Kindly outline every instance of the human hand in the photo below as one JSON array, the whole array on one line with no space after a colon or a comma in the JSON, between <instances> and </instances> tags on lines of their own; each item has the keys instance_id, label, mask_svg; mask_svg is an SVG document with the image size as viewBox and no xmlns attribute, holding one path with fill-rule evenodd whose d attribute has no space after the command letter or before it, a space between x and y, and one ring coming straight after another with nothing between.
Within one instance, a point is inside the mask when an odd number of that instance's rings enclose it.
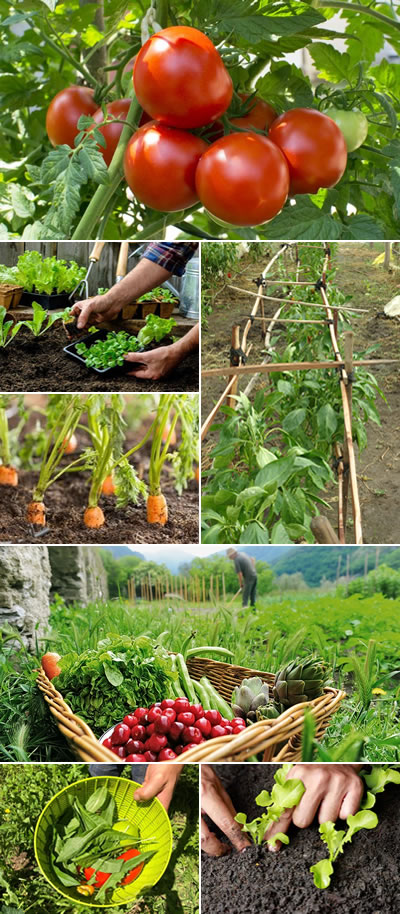
<instances>
[{"instance_id":1,"label":"human hand","mask_svg":"<svg viewBox=\"0 0 400 914\"><path fill-rule=\"evenodd\" d=\"M167 811L169 807L177 781L183 766L169 763L159 763L148 765L144 781L142 786L135 791L135 801L142 802L157 797Z\"/></svg>"},{"instance_id":2,"label":"human hand","mask_svg":"<svg viewBox=\"0 0 400 914\"><path fill-rule=\"evenodd\" d=\"M152 380L158 380L171 372L181 360L180 350L176 343L147 352L139 353L132 352L125 355L125 361L140 362L140 367L127 373L131 376Z\"/></svg>"},{"instance_id":3,"label":"human hand","mask_svg":"<svg viewBox=\"0 0 400 914\"><path fill-rule=\"evenodd\" d=\"M107 295L96 295L96 296L77 302L72 306L71 313L77 316L77 328L82 329L88 326L109 320L113 320L118 314L121 309L121 304L111 304Z\"/></svg>"},{"instance_id":4,"label":"human hand","mask_svg":"<svg viewBox=\"0 0 400 914\"><path fill-rule=\"evenodd\" d=\"M328 821L336 822L337 818L345 819L358 811L363 793L363 783L358 773L362 766L350 764L321 764L312 763L293 765L286 778L301 780L306 789L298 805L292 808L285 810L280 819L271 825L264 836L267 841L279 832L286 834L292 821L298 828L305 828L311 824L318 811L318 819L320 823ZM275 852L279 850L281 842L277 841L275 845L269 847L270 851Z\"/></svg>"},{"instance_id":5,"label":"human hand","mask_svg":"<svg viewBox=\"0 0 400 914\"><path fill-rule=\"evenodd\" d=\"M236 850L241 851L250 845L250 841L242 831L240 825L235 820L236 811L229 796L218 777L209 765L203 765L201 774L202 790L202 797L201 802L202 810L220 829L231 842ZM216 835L211 832L203 818L202 819L201 845L206 854L217 857L229 853L231 849L229 845L219 840Z\"/></svg>"}]
</instances>

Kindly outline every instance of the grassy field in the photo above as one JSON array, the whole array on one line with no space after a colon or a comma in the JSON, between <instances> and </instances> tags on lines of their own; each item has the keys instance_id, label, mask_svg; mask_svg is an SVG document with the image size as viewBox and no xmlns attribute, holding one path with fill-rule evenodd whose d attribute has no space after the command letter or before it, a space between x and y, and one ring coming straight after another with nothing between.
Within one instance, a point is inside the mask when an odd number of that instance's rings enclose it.
<instances>
[{"instance_id":1,"label":"grassy field","mask_svg":"<svg viewBox=\"0 0 400 914\"><path fill-rule=\"evenodd\" d=\"M235 664L276 673L291 659L304 656L313 651L323 658L327 666L331 684L345 689L348 696L335 716L323 741L323 747L335 750L354 730L365 739L363 758L370 761L398 761L400 757L400 726L398 720L400 701L399 670L400 626L399 599L389 599L379 593L367 597L357 593L347 598L340 586L337 591L275 594L261 597L255 612L241 609L238 601L229 607L192 609L184 605L130 603L118 600L91 604L87 607L67 606L60 599L52 606L51 629L46 640L38 643L36 658L22 649L15 654L15 641L3 642L1 671L0 714L2 738L0 745L3 760L71 760L66 744L54 724L50 724L47 709L35 685L38 659L45 649L56 650L61 655L73 650L78 652L95 647L99 639L110 632L135 635L144 634L160 639L165 648L175 651L180 650L185 639L193 632L192 645L210 644L227 647L233 652Z\"/></svg>"},{"instance_id":2,"label":"grassy field","mask_svg":"<svg viewBox=\"0 0 400 914\"><path fill-rule=\"evenodd\" d=\"M60 914L82 914L83 908L70 902L54 890L40 873L34 857L33 836L36 822L44 806L52 796L65 786L88 775L87 765L32 765L19 764L0 766L0 914L41 914L45 911ZM198 766L188 766L183 771L170 808L173 837L173 850L171 860L165 874L155 888L131 907L119 906L108 908L111 914L119 914L124 911L128 914L197 914L199 909L198 888ZM129 765L125 773L129 778Z\"/></svg>"}]
</instances>

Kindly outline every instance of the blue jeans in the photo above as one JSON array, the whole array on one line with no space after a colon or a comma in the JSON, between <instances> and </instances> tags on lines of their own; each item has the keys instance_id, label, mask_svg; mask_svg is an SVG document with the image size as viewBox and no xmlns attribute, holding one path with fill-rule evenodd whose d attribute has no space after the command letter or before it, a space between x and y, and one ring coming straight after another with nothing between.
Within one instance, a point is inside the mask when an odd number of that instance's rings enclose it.
<instances>
[{"instance_id":1,"label":"blue jeans","mask_svg":"<svg viewBox=\"0 0 400 914\"><path fill-rule=\"evenodd\" d=\"M89 772L92 777L109 776L121 776L124 767L125 767L123 763L110 764L106 763L89 764ZM144 780L147 768L147 764L139 764L131 764L131 779L136 782L142 784Z\"/></svg>"}]
</instances>

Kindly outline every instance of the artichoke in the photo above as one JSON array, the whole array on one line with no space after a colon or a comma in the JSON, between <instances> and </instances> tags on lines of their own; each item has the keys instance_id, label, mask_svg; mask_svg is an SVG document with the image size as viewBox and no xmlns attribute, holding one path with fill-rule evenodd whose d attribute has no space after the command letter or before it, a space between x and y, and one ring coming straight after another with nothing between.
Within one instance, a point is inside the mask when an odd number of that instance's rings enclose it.
<instances>
[{"instance_id":1,"label":"artichoke","mask_svg":"<svg viewBox=\"0 0 400 914\"><path fill-rule=\"evenodd\" d=\"M258 721L268 719L276 719L280 716L280 712L276 706L272 705L260 707L256 712L256 720Z\"/></svg>"},{"instance_id":2,"label":"artichoke","mask_svg":"<svg viewBox=\"0 0 400 914\"><path fill-rule=\"evenodd\" d=\"M326 677L326 669L322 660L312 655L302 660L297 658L276 674L273 690L274 705L282 712L286 709L299 703L313 700L322 695Z\"/></svg>"},{"instance_id":3,"label":"artichoke","mask_svg":"<svg viewBox=\"0 0 400 914\"><path fill-rule=\"evenodd\" d=\"M259 677L253 677L250 679L244 679L241 684L234 689L232 696L232 709L236 717L240 717L251 722L255 722L257 718L256 713L259 708L267 706L269 701L269 688L267 683L263 683Z\"/></svg>"}]
</instances>

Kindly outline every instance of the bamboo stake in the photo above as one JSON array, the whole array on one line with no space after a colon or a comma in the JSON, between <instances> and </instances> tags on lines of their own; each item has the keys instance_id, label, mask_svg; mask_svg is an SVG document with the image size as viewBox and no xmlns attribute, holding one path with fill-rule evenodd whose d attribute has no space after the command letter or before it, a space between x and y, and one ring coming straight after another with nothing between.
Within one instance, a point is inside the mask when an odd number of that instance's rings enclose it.
<instances>
[{"instance_id":1,"label":"bamboo stake","mask_svg":"<svg viewBox=\"0 0 400 914\"><path fill-rule=\"evenodd\" d=\"M238 350L240 346L240 325L236 324L232 326L231 344L232 350ZM234 397L237 393L238 379L236 378L230 392L230 394L227 399L227 407L235 408L236 403ZM233 353L231 352L230 364L233 365Z\"/></svg>"},{"instance_id":2,"label":"bamboo stake","mask_svg":"<svg viewBox=\"0 0 400 914\"><path fill-rule=\"evenodd\" d=\"M284 323L319 324L325 325L329 322L327 320L311 319L303 319L305 318L300 319L290 318L280 318L275 322L280 323ZM263 318L259 317L254 317L253 320L263 320Z\"/></svg>"},{"instance_id":3,"label":"bamboo stake","mask_svg":"<svg viewBox=\"0 0 400 914\"><path fill-rule=\"evenodd\" d=\"M289 299L284 299L261 294L259 296L257 293L231 285L227 287L239 291L254 297L254 296L259 297L262 299L279 302L282 304L301 304L310 307L314 307L321 308L321 305L314 303ZM359 313L368 313L368 309L360 309L347 306L343 307L338 305L331 305L332 310L347 311Z\"/></svg>"},{"instance_id":4,"label":"bamboo stake","mask_svg":"<svg viewBox=\"0 0 400 914\"><path fill-rule=\"evenodd\" d=\"M248 365L239 366L235 368L227 367L202 371L202 377L210 377L222 375L230 375L234 372L240 374L251 374L256 372L267 373L277 371L287 371L321 369L340 368L344 369L345 363L343 359L338 359L334 361L298 362L275 363ZM361 366L381 365L385 364L398 363L400 359L372 359L366 360L360 359L353 362L354 367Z\"/></svg>"},{"instance_id":5,"label":"bamboo stake","mask_svg":"<svg viewBox=\"0 0 400 914\"><path fill-rule=\"evenodd\" d=\"M353 361L353 346L354 336L352 331L347 331L344 335L344 347L345 369L347 376L346 394L349 408L351 436L353 439L352 428L352 383ZM344 535L346 530L349 480L349 474L344 472L343 481L343 523ZM348 456L344 449L344 460Z\"/></svg>"},{"instance_id":6,"label":"bamboo stake","mask_svg":"<svg viewBox=\"0 0 400 914\"><path fill-rule=\"evenodd\" d=\"M216 599L217 605L219 602L219 577L217 574L216 579Z\"/></svg>"},{"instance_id":7,"label":"bamboo stake","mask_svg":"<svg viewBox=\"0 0 400 914\"><path fill-rule=\"evenodd\" d=\"M205 582L205 578L203 575L202 583L203 601L205 604L206 600L206 591Z\"/></svg>"},{"instance_id":8,"label":"bamboo stake","mask_svg":"<svg viewBox=\"0 0 400 914\"><path fill-rule=\"evenodd\" d=\"M201 601L200 584L200 578L198 577L196 577L196 594L197 602L199 605Z\"/></svg>"},{"instance_id":9,"label":"bamboo stake","mask_svg":"<svg viewBox=\"0 0 400 914\"><path fill-rule=\"evenodd\" d=\"M252 324L251 318L256 315L261 301L261 294L260 290L264 287L260 286L258 293L248 293L256 296L256 300L251 312L251 316L248 320L245 326L242 337L241 348L245 351L247 343L247 337ZM284 244L276 254L272 258L267 265L263 272L263 277L264 279L274 262L284 253L288 246L287 244ZM242 292L247 290L238 290ZM237 288L236 286L231 288Z\"/></svg>"},{"instance_id":10,"label":"bamboo stake","mask_svg":"<svg viewBox=\"0 0 400 914\"><path fill-rule=\"evenodd\" d=\"M187 579L185 576L184 581L184 592L185 600L187 603L188 597L188 592Z\"/></svg>"},{"instance_id":11,"label":"bamboo stake","mask_svg":"<svg viewBox=\"0 0 400 914\"><path fill-rule=\"evenodd\" d=\"M322 516L317 516L312 518L310 525L311 530L318 543L323 544L339 544L339 540L328 519Z\"/></svg>"},{"instance_id":12,"label":"bamboo stake","mask_svg":"<svg viewBox=\"0 0 400 914\"><path fill-rule=\"evenodd\" d=\"M148 573L149 591L149 598L151 602L153 598L152 585L150 573Z\"/></svg>"},{"instance_id":13,"label":"bamboo stake","mask_svg":"<svg viewBox=\"0 0 400 914\"><path fill-rule=\"evenodd\" d=\"M210 602L214 601L213 600L213 575L210 575L209 594Z\"/></svg>"},{"instance_id":14,"label":"bamboo stake","mask_svg":"<svg viewBox=\"0 0 400 914\"><path fill-rule=\"evenodd\" d=\"M235 374L230 380L227 386L219 399L215 405L207 418L203 424L201 428L201 440L203 440L207 433L213 421L215 416L219 410L227 396L234 386L237 379Z\"/></svg>"},{"instance_id":15,"label":"bamboo stake","mask_svg":"<svg viewBox=\"0 0 400 914\"><path fill-rule=\"evenodd\" d=\"M222 581L223 599L224 604L226 601L226 594L225 579L225 575L223 571L222 576Z\"/></svg>"},{"instance_id":16,"label":"bamboo stake","mask_svg":"<svg viewBox=\"0 0 400 914\"><path fill-rule=\"evenodd\" d=\"M183 577L179 576L180 588L180 595L184 600L183 583L182 578Z\"/></svg>"}]
</instances>

